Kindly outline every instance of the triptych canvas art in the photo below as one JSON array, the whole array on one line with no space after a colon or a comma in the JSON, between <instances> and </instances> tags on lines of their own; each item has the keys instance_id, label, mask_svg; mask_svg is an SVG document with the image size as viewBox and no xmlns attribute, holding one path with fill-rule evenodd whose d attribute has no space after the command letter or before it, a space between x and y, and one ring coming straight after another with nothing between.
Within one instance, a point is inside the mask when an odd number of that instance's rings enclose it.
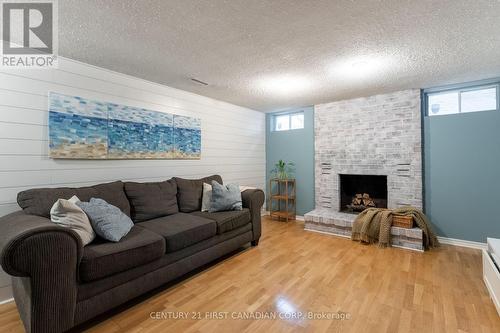
<instances>
[{"instance_id":1,"label":"triptych canvas art","mask_svg":"<svg viewBox=\"0 0 500 333\"><path fill-rule=\"evenodd\" d=\"M69 96L56 93L49 93L49 137L50 157L65 159L199 159L201 155L201 123L200 119L110 103L96 101L74 96Z\"/></svg>"}]
</instances>

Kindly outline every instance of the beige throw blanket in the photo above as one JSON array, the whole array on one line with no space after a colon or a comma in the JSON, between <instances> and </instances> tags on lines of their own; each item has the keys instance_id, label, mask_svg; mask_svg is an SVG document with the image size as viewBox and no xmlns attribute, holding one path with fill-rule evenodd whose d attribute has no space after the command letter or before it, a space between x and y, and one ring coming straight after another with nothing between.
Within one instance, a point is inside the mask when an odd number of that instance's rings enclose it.
<instances>
[{"instance_id":1,"label":"beige throw blanket","mask_svg":"<svg viewBox=\"0 0 500 333\"><path fill-rule=\"evenodd\" d=\"M431 228L429 219L419 210L413 207L408 206L390 210L386 209L370 208L365 210L359 214L353 224L351 240L369 243L377 243L381 247L385 247L390 245L390 232L392 224L392 215L399 215L412 216L414 222L423 232L423 243L424 249L428 249L439 246L437 239Z\"/></svg>"}]
</instances>

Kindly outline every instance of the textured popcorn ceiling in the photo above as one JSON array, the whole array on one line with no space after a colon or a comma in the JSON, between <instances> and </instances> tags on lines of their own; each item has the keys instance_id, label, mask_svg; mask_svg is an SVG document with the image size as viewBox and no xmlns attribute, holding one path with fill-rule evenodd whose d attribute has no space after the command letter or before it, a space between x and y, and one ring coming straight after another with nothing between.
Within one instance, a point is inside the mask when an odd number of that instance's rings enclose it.
<instances>
[{"instance_id":1,"label":"textured popcorn ceiling","mask_svg":"<svg viewBox=\"0 0 500 333\"><path fill-rule=\"evenodd\" d=\"M125 0L59 0L59 53L63 56L181 89L263 111L267 111L314 104L411 88L419 88L500 76L500 0L393 0L387 1L363 0L295 1L267 0L209 0L205 1L185 0L174 1L158 0L129 1ZM308 83L307 87L288 94L262 89L260 85L265 78L281 77L297 77ZM352 63L367 62L369 68L351 74ZM210 84L205 86L192 82L193 77Z\"/></svg>"}]
</instances>

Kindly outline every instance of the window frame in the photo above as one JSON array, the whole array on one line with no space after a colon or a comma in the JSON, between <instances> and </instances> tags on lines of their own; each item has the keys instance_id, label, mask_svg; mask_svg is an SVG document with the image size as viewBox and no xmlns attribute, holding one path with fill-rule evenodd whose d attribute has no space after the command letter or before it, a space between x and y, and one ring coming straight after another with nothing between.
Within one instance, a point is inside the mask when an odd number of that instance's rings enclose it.
<instances>
[{"instance_id":1,"label":"window frame","mask_svg":"<svg viewBox=\"0 0 500 333\"><path fill-rule=\"evenodd\" d=\"M466 83L433 88L425 89L423 91L423 100L424 114L426 117L443 116L457 115L483 112L500 111L500 79L492 79L490 80L485 80ZM484 110L468 112L462 112L462 93L480 90L488 89L495 88L496 90L496 109ZM445 93L452 93L457 91L458 95L458 112L454 113L439 115L433 115L429 113L429 96Z\"/></svg>"},{"instance_id":2,"label":"window frame","mask_svg":"<svg viewBox=\"0 0 500 333\"><path fill-rule=\"evenodd\" d=\"M271 130L273 132L283 132L299 130L303 130L305 127L305 114L303 110L299 111L276 113L272 115ZM276 119L281 116L286 116L284 115L288 116L288 122L289 126L287 130L280 130L275 127L277 123ZM302 128L292 128L292 119L291 121L293 115L303 115L304 120Z\"/></svg>"}]
</instances>

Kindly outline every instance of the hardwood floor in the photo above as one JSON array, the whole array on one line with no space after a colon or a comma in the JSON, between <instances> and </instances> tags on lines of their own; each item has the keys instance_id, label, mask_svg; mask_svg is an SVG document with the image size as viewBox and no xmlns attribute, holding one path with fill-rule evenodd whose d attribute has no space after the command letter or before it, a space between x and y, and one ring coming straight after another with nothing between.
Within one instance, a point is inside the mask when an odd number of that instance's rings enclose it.
<instances>
[{"instance_id":1,"label":"hardwood floor","mask_svg":"<svg viewBox=\"0 0 500 333\"><path fill-rule=\"evenodd\" d=\"M277 222L265 218L263 222L263 236L258 247L247 249L125 310L90 327L87 332L500 332L500 319L488 295L482 279L480 251L458 247L446 246L424 253L392 248L382 249L353 242L349 240L305 231L301 222ZM341 311L350 317L346 320L290 318L285 319L233 319L232 316L308 312L327 315ZM19 332L24 331L13 303L0 306L0 332ZM151 316L179 315L179 312L187 312L189 319L152 319ZM214 312L221 317L227 312L228 319L192 319L199 314L203 318Z\"/></svg>"}]
</instances>

